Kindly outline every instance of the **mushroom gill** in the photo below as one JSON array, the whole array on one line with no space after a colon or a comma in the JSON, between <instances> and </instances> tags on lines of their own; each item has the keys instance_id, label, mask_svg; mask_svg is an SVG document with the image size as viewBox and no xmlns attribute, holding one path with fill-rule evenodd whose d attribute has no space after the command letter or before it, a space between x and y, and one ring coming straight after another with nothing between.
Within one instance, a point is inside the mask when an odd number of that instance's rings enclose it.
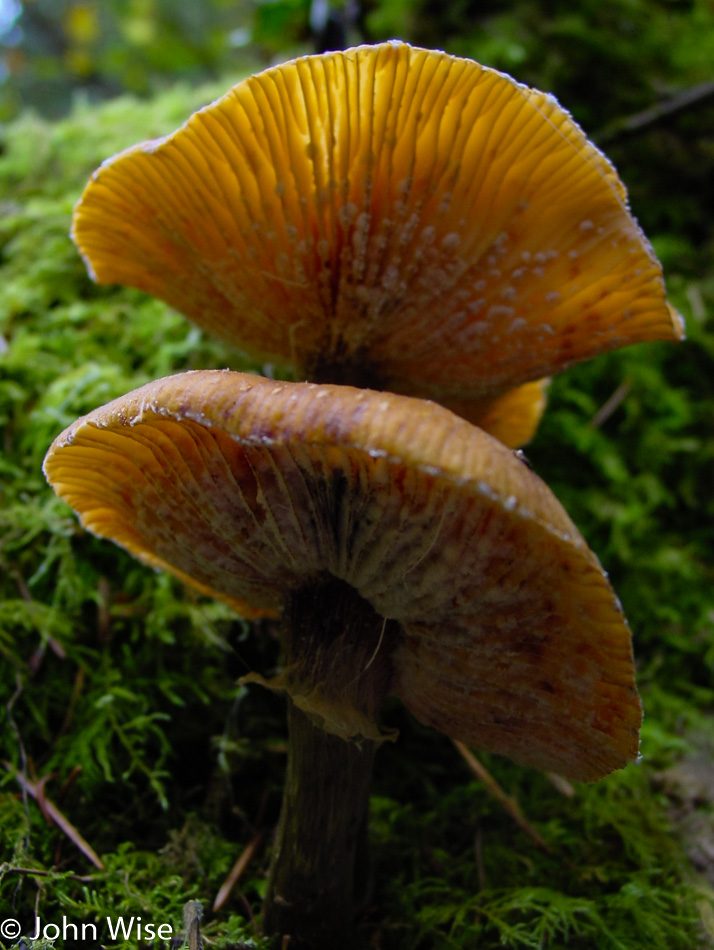
<instances>
[{"instance_id":1,"label":"mushroom gill","mask_svg":"<svg viewBox=\"0 0 714 950\"><path fill-rule=\"evenodd\" d=\"M379 723L384 698L395 693L418 718L455 738L579 780L592 781L636 758L641 711L634 681L630 631L601 566L551 492L514 453L455 414L428 401L350 387L282 382L226 371L200 371L159 380L86 415L56 439L45 460L44 472L57 493L77 511L85 528L117 542L146 563L162 569L252 615L282 613L284 671L271 680L249 676L288 694L289 752L282 811L275 841L263 913L267 932L302 936L312 948L329 948L366 897L366 833L372 760L379 742L395 735Z\"/></svg>"},{"instance_id":2,"label":"mushroom gill","mask_svg":"<svg viewBox=\"0 0 714 950\"><path fill-rule=\"evenodd\" d=\"M497 435L513 447L532 436L545 400L538 380L597 354L643 340L681 338L682 322L667 303L660 264L627 207L625 189L611 165L553 98L469 60L393 42L293 60L246 79L166 138L139 144L105 162L94 174L76 209L72 233L93 277L101 283L126 283L161 297L201 326L254 357L292 368L298 378L381 389L437 400L487 429L497 417Z\"/></svg>"}]
</instances>

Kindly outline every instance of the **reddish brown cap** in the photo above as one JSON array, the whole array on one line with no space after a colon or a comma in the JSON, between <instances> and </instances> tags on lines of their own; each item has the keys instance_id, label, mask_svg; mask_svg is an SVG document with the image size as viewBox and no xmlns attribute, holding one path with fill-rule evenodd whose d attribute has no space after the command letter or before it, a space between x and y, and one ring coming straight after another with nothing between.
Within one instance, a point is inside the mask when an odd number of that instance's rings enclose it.
<instances>
[{"instance_id":1,"label":"reddish brown cap","mask_svg":"<svg viewBox=\"0 0 714 950\"><path fill-rule=\"evenodd\" d=\"M344 387L276 382L244 374L219 371L190 373L154 382L82 418L56 440L45 461L46 476L60 496L77 510L85 528L118 542L150 565L169 569L187 582L230 603L240 611L279 612L286 597L328 575L347 583L382 616L398 621L396 640L389 645L393 667L391 688L420 719L459 739L577 779L593 780L636 757L640 709L634 683L630 633L615 596L597 560L549 489L509 449L440 406L406 397Z\"/></svg>"},{"instance_id":2,"label":"reddish brown cap","mask_svg":"<svg viewBox=\"0 0 714 950\"><path fill-rule=\"evenodd\" d=\"M599 353L639 341L682 337L682 323L666 302L660 265L627 208L625 190L611 165L553 98L470 61L393 42L294 60L243 81L167 138L140 144L104 163L89 183L75 213L73 235L95 280L130 284L163 298L203 327L255 357L294 367L297 376L317 381L351 383L436 399L486 426L493 401L515 387L532 382ZM543 392L530 387L510 406L522 410L529 395L530 431L537 422ZM524 419L516 413L517 437L509 434L502 405L499 435L511 445L523 441Z\"/></svg>"}]
</instances>

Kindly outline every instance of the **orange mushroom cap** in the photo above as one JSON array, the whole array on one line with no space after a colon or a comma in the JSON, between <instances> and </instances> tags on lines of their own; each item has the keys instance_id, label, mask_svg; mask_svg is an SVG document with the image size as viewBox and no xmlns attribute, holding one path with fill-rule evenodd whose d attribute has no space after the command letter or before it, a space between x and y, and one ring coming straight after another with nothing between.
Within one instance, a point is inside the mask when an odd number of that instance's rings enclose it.
<instances>
[{"instance_id":1,"label":"orange mushroom cap","mask_svg":"<svg viewBox=\"0 0 714 950\"><path fill-rule=\"evenodd\" d=\"M495 411L500 437L515 447L534 431L542 408L542 390L532 387L494 411L492 403L513 388L540 379L596 354L639 341L682 337L682 322L666 302L660 264L627 208L626 193L613 168L554 99L472 61L393 42L293 60L244 80L168 137L135 146L104 163L94 175L76 209L72 234L96 281L126 283L161 297L201 326L254 357L292 367L300 379L354 384L436 399L484 426ZM507 409L517 431L509 435Z\"/></svg>"},{"instance_id":2,"label":"orange mushroom cap","mask_svg":"<svg viewBox=\"0 0 714 950\"><path fill-rule=\"evenodd\" d=\"M87 415L59 436L46 456L45 473L58 494L77 510L86 529L112 539L151 565L169 569L183 580L244 610L279 612L286 598L328 576L347 583L398 631L391 650L391 688L419 718L455 738L576 779L595 780L637 756L640 707L634 683L630 633L617 600L597 560L547 486L501 443L440 406L408 397L337 386L278 382L227 371L189 373L156 381Z\"/></svg>"}]
</instances>

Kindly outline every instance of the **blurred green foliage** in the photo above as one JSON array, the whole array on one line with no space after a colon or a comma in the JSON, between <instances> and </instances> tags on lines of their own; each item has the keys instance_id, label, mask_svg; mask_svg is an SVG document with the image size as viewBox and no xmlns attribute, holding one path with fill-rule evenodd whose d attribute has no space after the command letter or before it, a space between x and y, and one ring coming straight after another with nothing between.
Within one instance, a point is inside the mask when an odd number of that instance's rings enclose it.
<instances>
[{"instance_id":1,"label":"blurred green foliage","mask_svg":"<svg viewBox=\"0 0 714 950\"><path fill-rule=\"evenodd\" d=\"M178 79L199 83L232 69L261 62L249 49L251 6L246 0L212 0L198 3L179 0L22 0L20 16L5 38L3 57L7 77L0 100L0 118L10 116L27 104L49 116L66 112L77 92L94 101L117 95L125 90L144 95L163 82Z\"/></svg>"},{"instance_id":2,"label":"blurred green foliage","mask_svg":"<svg viewBox=\"0 0 714 950\"><path fill-rule=\"evenodd\" d=\"M647 107L654 99L712 78L714 55L714 11L709 0L526 0L333 0L328 4L333 20L341 20L347 42L376 42L393 37L471 57L499 69L517 73L520 80L552 91L576 108L576 117L593 131L624 114ZM144 94L165 78L204 79L246 64L246 56L265 64L270 57L313 51L315 24L310 22L311 0L76 0L16 0L22 13L4 39L4 61L12 81L4 84L4 114L28 104L48 114L68 108L72 92L81 89L98 98L125 90Z\"/></svg>"},{"instance_id":3,"label":"blurred green foliage","mask_svg":"<svg viewBox=\"0 0 714 950\"><path fill-rule=\"evenodd\" d=\"M92 284L68 236L72 207L90 173L105 157L139 140L167 133L234 82L242 68L309 47L308 2L213 3L28 0L22 17L24 41L5 53L25 57L4 88L6 114L24 104L64 112L79 89L70 117L51 123L27 110L2 129L0 166L0 697L0 907L30 928L36 905L44 920L96 920L123 913L179 924L182 902L198 896L208 908L241 848L277 819L284 760L283 708L275 695L236 686L236 679L250 667L267 674L277 661L276 631L267 623L251 631L226 609L139 565L118 548L87 535L45 485L40 464L51 439L77 416L155 377L190 368L245 365L237 355L199 333L181 315L135 291ZM565 796L544 776L490 756L483 759L553 849L541 853L472 778L447 740L415 723L396 703L387 712L401 739L378 756L373 813L376 894L361 937L377 949L416 950L478 947L689 950L714 944L714 779L714 557L712 479L714 475L714 277L713 258L714 116L706 100L628 136L616 128L620 119L710 77L712 4L679 0L489 3L365 2L349 33L376 39L394 35L472 56L554 92L591 131L611 132L609 150L631 190L633 205L664 263L671 300L687 317L688 340L679 347L653 344L617 353L566 373L554 382L543 427L527 452L537 472L551 484L610 572L632 625L645 711L641 764ZM219 947L261 946L250 918L259 908L269 854L262 846L225 909L206 918L206 933ZM96 869L16 784L17 770L38 782L101 856L106 869ZM48 16L62 42L54 51L31 39L29 9ZM126 88L143 95L180 74L185 79L157 97L120 97L98 107L87 100ZM73 44L90 58L91 72L68 71L64 57ZM257 45L239 54L230 30L248 30ZM197 82L214 71L225 76L209 86Z\"/></svg>"}]
</instances>

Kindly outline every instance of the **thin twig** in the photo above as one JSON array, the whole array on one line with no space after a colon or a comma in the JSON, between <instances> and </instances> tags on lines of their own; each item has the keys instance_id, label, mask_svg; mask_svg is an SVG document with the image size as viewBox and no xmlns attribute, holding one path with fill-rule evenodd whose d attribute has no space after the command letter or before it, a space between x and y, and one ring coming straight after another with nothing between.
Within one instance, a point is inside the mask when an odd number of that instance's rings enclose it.
<instances>
[{"instance_id":1,"label":"thin twig","mask_svg":"<svg viewBox=\"0 0 714 950\"><path fill-rule=\"evenodd\" d=\"M239 891L238 896L246 911L246 913L252 925L256 932L259 932L259 925L254 916L250 903L243 893Z\"/></svg>"},{"instance_id":2,"label":"thin twig","mask_svg":"<svg viewBox=\"0 0 714 950\"><path fill-rule=\"evenodd\" d=\"M43 811L65 834L98 870L105 870L104 865L94 850L84 838L75 826L68 820L51 800L44 796L42 788L42 782L34 783L27 778L23 773L15 771L9 762L3 762L4 767L9 771L13 771L15 776L23 791L29 793L36 801L41 802Z\"/></svg>"},{"instance_id":3,"label":"thin twig","mask_svg":"<svg viewBox=\"0 0 714 950\"><path fill-rule=\"evenodd\" d=\"M21 573L17 568L13 568L10 575L15 579L21 595L24 600L31 603L33 599Z\"/></svg>"},{"instance_id":4,"label":"thin twig","mask_svg":"<svg viewBox=\"0 0 714 950\"><path fill-rule=\"evenodd\" d=\"M624 380L594 415L589 424L590 428L596 429L602 426L616 410L625 399L633 386L630 381Z\"/></svg>"},{"instance_id":5,"label":"thin twig","mask_svg":"<svg viewBox=\"0 0 714 950\"><path fill-rule=\"evenodd\" d=\"M203 950L203 943L200 928L200 924L203 913L203 909L201 903L196 900L190 900L184 905L183 912L183 917L185 936L185 940L188 944L190 950Z\"/></svg>"},{"instance_id":6,"label":"thin twig","mask_svg":"<svg viewBox=\"0 0 714 950\"><path fill-rule=\"evenodd\" d=\"M568 798L574 798L575 794L575 791L572 784L564 777L555 773L546 773L546 776L551 784L559 793Z\"/></svg>"},{"instance_id":7,"label":"thin twig","mask_svg":"<svg viewBox=\"0 0 714 950\"><path fill-rule=\"evenodd\" d=\"M77 763L71 771L60 788L57 794L58 799L61 800L64 796L69 788L76 780L84 768Z\"/></svg>"},{"instance_id":8,"label":"thin twig","mask_svg":"<svg viewBox=\"0 0 714 950\"><path fill-rule=\"evenodd\" d=\"M55 737L55 741L66 733L72 720L83 689L86 676L84 666L78 666L73 685L69 703L63 721L57 734Z\"/></svg>"},{"instance_id":9,"label":"thin twig","mask_svg":"<svg viewBox=\"0 0 714 950\"><path fill-rule=\"evenodd\" d=\"M552 850L539 833L528 821L522 813L518 804L510 797L464 744L456 740L451 740L473 773L517 824L537 845L551 855Z\"/></svg>"},{"instance_id":10,"label":"thin twig","mask_svg":"<svg viewBox=\"0 0 714 950\"><path fill-rule=\"evenodd\" d=\"M667 100L627 117L615 121L591 137L598 144L608 144L612 142L641 132L651 127L669 116L705 103L714 96L714 81L707 81L696 86L686 89Z\"/></svg>"},{"instance_id":11,"label":"thin twig","mask_svg":"<svg viewBox=\"0 0 714 950\"><path fill-rule=\"evenodd\" d=\"M262 841L263 836L263 832L258 832L246 846L223 883L220 888L213 905L213 912L218 911L223 907L231 892L255 854Z\"/></svg>"}]
</instances>

